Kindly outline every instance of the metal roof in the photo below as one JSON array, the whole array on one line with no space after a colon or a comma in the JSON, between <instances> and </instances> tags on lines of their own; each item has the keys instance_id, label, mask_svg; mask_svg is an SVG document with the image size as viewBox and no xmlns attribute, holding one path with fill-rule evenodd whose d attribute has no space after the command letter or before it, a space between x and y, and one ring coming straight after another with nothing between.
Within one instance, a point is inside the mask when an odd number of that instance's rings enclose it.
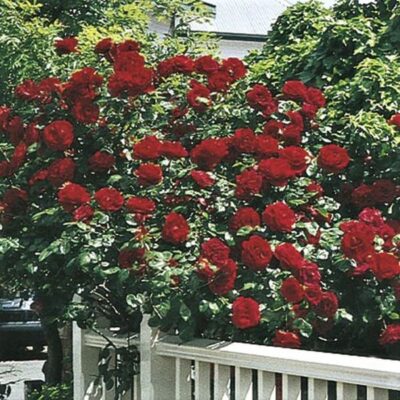
<instances>
[{"instance_id":1,"label":"metal roof","mask_svg":"<svg viewBox=\"0 0 400 400\"><path fill-rule=\"evenodd\" d=\"M209 22L201 24L197 23L193 23L191 27L196 31L205 31L218 33L227 36L238 36L265 37L271 25L284 10L289 6L294 4L297 0L205 0L208 4L215 7L215 18Z\"/></svg>"}]
</instances>

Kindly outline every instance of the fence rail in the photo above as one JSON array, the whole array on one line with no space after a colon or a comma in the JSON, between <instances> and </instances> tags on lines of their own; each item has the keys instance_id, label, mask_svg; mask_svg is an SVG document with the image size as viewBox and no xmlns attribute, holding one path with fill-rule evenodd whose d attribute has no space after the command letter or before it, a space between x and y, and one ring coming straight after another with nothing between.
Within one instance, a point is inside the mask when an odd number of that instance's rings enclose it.
<instances>
[{"instance_id":1,"label":"fence rail","mask_svg":"<svg viewBox=\"0 0 400 400\"><path fill-rule=\"evenodd\" d=\"M201 339L183 343L176 337L169 335L163 336L149 328L145 319L141 326L141 334L130 339L130 343L138 344L141 354L141 374L134 379L131 392L124 394L123 400L400 400L400 361L289 349L240 343L223 342ZM98 352L107 343L105 339L93 333L86 333L74 327L74 400L85 400L94 399L105 400L114 399L113 394L105 392L104 387L96 391L92 384L97 370ZM127 338L112 338L116 346L126 345Z\"/></svg>"}]
</instances>

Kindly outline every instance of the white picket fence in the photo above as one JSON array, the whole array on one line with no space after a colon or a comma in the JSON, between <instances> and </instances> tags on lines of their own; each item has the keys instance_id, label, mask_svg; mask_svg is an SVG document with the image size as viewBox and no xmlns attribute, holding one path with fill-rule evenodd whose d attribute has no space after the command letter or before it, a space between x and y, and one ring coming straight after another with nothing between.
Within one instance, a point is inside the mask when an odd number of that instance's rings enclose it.
<instances>
[{"instance_id":1,"label":"white picket fence","mask_svg":"<svg viewBox=\"0 0 400 400\"><path fill-rule=\"evenodd\" d=\"M399 361L290 349L231 342L220 342L202 339L181 343L177 337L169 335L162 336L148 326L146 317L142 323L140 334L129 340L139 346L141 355L141 373L133 379L132 390L124 395L123 400L375 400L400 400L400 365ZM84 332L75 326L74 331L74 400L114 400L113 393L101 389L94 393L93 381L97 373L98 354L106 341L96 334ZM111 338L117 346L124 346L127 342L127 338Z\"/></svg>"}]
</instances>

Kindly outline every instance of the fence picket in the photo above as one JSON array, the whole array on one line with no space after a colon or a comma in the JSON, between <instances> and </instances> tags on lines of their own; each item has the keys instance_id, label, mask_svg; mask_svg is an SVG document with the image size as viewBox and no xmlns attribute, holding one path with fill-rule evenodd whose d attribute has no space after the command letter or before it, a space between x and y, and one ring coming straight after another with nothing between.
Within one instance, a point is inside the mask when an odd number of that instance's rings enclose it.
<instances>
[{"instance_id":1,"label":"fence picket","mask_svg":"<svg viewBox=\"0 0 400 400\"><path fill-rule=\"evenodd\" d=\"M208 363L196 361L195 364L195 400L210 400L210 364Z\"/></svg>"},{"instance_id":2,"label":"fence picket","mask_svg":"<svg viewBox=\"0 0 400 400\"><path fill-rule=\"evenodd\" d=\"M282 377L282 395L284 400L301 400L301 379L300 377L291 375L283 374Z\"/></svg>"},{"instance_id":3,"label":"fence picket","mask_svg":"<svg viewBox=\"0 0 400 400\"><path fill-rule=\"evenodd\" d=\"M327 381L318 379L309 378L308 381L308 399L311 400L328 400L328 386Z\"/></svg>"},{"instance_id":4,"label":"fence picket","mask_svg":"<svg viewBox=\"0 0 400 400\"><path fill-rule=\"evenodd\" d=\"M340 382L337 382L336 388L337 396L337 400L356 400L357 398L357 387L356 385L348 384Z\"/></svg>"},{"instance_id":5,"label":"fence picket","mask_svg":"<svg viewBox=\"0 0 400 400\"><path fill-rule=\"evenodd\" d=\"M389 391L385 389L376 388L372 387L367 387L367 400L388 400L389 398Z\"/></svg>"},{"instance_id":6,"label":"fence picket","mask_svg":"<svg viewBox=\"0 0 400 400\"><path fill-rule=\"evenodd\" d=\"M214 369L214 400L230 400L230 387L231 377L230 373L231 367L223 365L215 364Z\"/></svg>"},{"instance_id":7,"label":"fence picket","mask_svg":"<svg viewBox=\"0 0 400 400\"><path fill-rule=\"evenodd\" d=\"M187 400L191 398L191 361L186 359L176 358L176 374L175 385L176 389L175 392L176 400Z\"/></svg>"},{"instance_id":8,"label":"fence picket","mask_svg":"<svg viewBox=\"0 0 400 400\"><path fill-rule=\"evenodd\" d=\"M276 400L276 390L275 373L267 372L260 371L257 371L258 381L258 396L259 400Z\"/></svg>"},{"instance_id":9,"label":"fence picket","mask_svg":"<svg viewBox=\"0 0 400 400\"><path fill-rule=\"evenodd\" d=\"M252 389L252 370L238 367L235 367L235 400L253 400Z\"/></svg>"}]
</instances>

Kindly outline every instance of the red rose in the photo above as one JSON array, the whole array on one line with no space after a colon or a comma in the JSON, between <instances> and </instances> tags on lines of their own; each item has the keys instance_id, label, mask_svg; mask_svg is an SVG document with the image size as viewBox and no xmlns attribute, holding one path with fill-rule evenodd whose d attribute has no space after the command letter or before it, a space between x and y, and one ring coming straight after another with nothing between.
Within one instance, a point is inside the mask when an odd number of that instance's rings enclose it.
<instances>
[{"instance_id":1,"label":"red rose","mask_svg":"<svg viewBox=\"0 0 400 400\"><path fill-rule=\"evenodd\" d=\"M369 264L372 271L378 280L391 279L399 275L400 275L400 264L399 260L395 255L388 253L376 253L372 258Z\"/></svg>"},{"instance_id":2,"label":"red rose","mask_svg":"<svg viewBox=\"0 0 400 400\"><path fill-rule=\"evenodd\" d=\"M287 185L289 179L293 177L295 174L287 160L283 158L271 158L266 160L262 160L258 165L258 170L271 185L277 186L281 187Z\"/></svg>"},{"instance_id":3,"label":"red rose","mask_svg":"<svg viewBox=\"0 0 400 400\"><path fill-rule=\"evenodd\" d=\"M246 329L251 328L256 326L260 324L261 315L259 307L259 303L253 299L240 296L233 302L232 307L232 322L235 327L239 329Z\"/></svg>"},{"instance_id":4,"label":"red rose","mask_svg":"<svg viewBox=\"0 0 400 400\"><path fill-rule=\"evenodd\" d=\"M190 230L189 226L185 218L181 214L174 212L172 212L165 217L165 222L162 231L162 238L167 242L177 245L183 243L187 241Z\"/></svg>"},{"instance_id":5,"label":"red rose","mask_svg":"<svg viewBox=\"0 0 400 400\"><path fill-rule=\"evenodd\" d=\"M114 212L119 210L123 207L124 203L124 198L120 192L116 189L112 188L102 188L95 193L94 197L100 208L104 211Z\"/></svg>"},{"instance_id":6,"label":"red rose","mask_svg":"<svg viewBox=\"0 0 400 400\"><path fill-rule=\"evenodd\" d=\"M264 125L263 130L263 135L271 136L275 138L279 138L280 134L281 134L284 127L284 123L283 122L272 119L271 119Z\"/></svg>"},{"instance_id":7,"label":"red rose","mask_svg":"<svg viewBox=\"0 0 400 400\"><path fill-rule=\"evenodd\" d=\"M305 100L306 102L319 108L324 107L326 103L326 100L323 93L320 89L312 87L309 87L307 90Z\"/></svg>"},{"instance_id":8,"label":"red rose","mask_svg":"<svg viewBox=\"0 0 400 400\"><path fill-rule=\"evenodd\" d=\"M217 272L218 268L214 265L207 259L202 257L200 257L196 265L196 269L195 271L200 280L208 281L212 280L213 276Z\"/></svg>"},{"instance_id":9,"label":"red rose","mask_svg":"<svg viewBox=\"0 0 400 400\"><path fill-rule=\"evenodd\" d=\"M146 267L145 258L146 251L144 248L128 249L124 249L120 251L118 258L118 262L119 266L123 269L132 269L135 263L139 263L139 268L135 272L140 274L144 272Z\"/></svg>"},{"instance_id":10,"label":"red rose","mask_svg":"<svg viewBox=\"0 0 400 400\"><path fill-rule=\"evenodd\" d=\"M220 66L218 62L209 55L204 56L200 57L199 58L195 60L195 68L198 73L202 73L208 75L218 71L218 70Z\"/></svg>"},{"instance_id":11,"label":"red rose","mask_svg":"<svg viewBox=\"0 0 400 400\"><path fill-rule=\"evenodd\" d=\"M86 67L73 73L67 83L63 85L63 89L62 94L63 98L71 102L79 101L83 98L93 100L97 97L96 89L102 85L103 81L103 77L97 73L95 69L90 67Z\"/></svg>"},{"instance_id":12,"label":"red rose","mask_svg":"<svg viewBox=\"0 0 400 400\"><path fill-rule=\"evenodd\" d=\"M207 259L211 261L214 265L220 266L224 264L229 257L230 253L230 248L218 238L212 238L202 243L201 248L201 253L202 257Z\"/></svg>"},{"instance_id":13,"label":"red rose","mask_svg":"<svg viewBox=\"0 0 400 400\"><path fill-rule=\"evenodd\" d=\"M321 274L320 274L318 266L314 263L307 261L306 261L298 271L297 273L297 277L302 284L309 286L315 286L320 284L321 278Z\"/></svg>"},{"instance_id":14,"label":"red rose","mask_svg":"<svg viewBox=\"0 0 400 400\"><path fill-rule=\"evenodd\" d=\"M180 142L166 141L165 140L162 144L161 149L161 154L166 157L170 159L173 159L185 157L189 156L187 151Z\"/></svg>"},{"instance_id":15,"label":"red rose","mask_svg":"<svg viewBox=\"0 0 400 400\"><path fill-rule=\"evenodd\" d=\"M15 148L12 157L11 156L10 166L13 171L16 171L24 162L26 157L27 151L27 146L25 143L21 142Z\"/></svg>"},{"instance_id":16,"label":"red rose","mask_svg":"<svg viewBox=\"0 0 400 400\"><path fill-rule=\"evenodd\" d=\"M360 212L358 217L360 221L372 226L375 228L378 228L384 225L385 221L380 210L373 208L365 208Z\"/></svg>"},{"instance_id":17,"label":"red rose","mask_svg":"<svg viewBox=\"0 0 400 400\"><path fill-rule=\"evenodd\" d=\"M386 328L381 334L379 338L379 342L382 346L395 344L399 342L400 340L400 324L389 324Z\"/></svg>"},{"instance_id":18,"label":"red rose","mask_svg":"<svg viewBox=\"0 0 400 400\"><path fill-rule=\"evenodd\" d=\"M278 156L279 152L279 143L277 139L271 136L266 135L262 135L256 137L255 151L258 157L263 158L269 158L273 157Z\"/></svg>"},{"instance_id":19,"label":"red rose","mask_svg":"<svg viewBox=\"0 0 400 400\"><path fill-rule=\"evenodd\" d=\"M192 82L191 86L191 90L188 91L187 96L187 100L190 106L195 110L199 112L204 112L211 105L211 101L210 96L211 93L209 89L203 85L197 82Z\"/></svg>"},{"instance_id":20,"label":"red rose","mask_svg":"<svg viewBox=\"0 0 400 400\"><path fill-rule=\"evenodd\" d=\"M306 191L310 193L315 193L315 196L319 198L320 197L324 195L324 191L323 187L319 184L315 182L311 182L306 188Z\"/></svg>"},{"instance_id":21,"label":"red rose","mask_svg":"<svg viewBox=\"0 0 400 400\"><path fill-rule=\"evenodd\" d=\"M39 142L40 138L39 130L38 129L35 124L36 123L31 123L26 127L24 135L24 141L28 147L29 146L32 145L31 144Z\"/></svg>"},{"instance_id":22,"label":"red rose","mask_svg":"<svg viewBox=\"0 0 400 400\"><path fill-rule=\"evenodd\" d=\"M274 254L280 263L281 267L291 269L297 271L302 267L305 261L301 254L292 244L288 243L283 243L276 247Z\"/></svg>"},{"instance_id":23,"label":"red rose","mask_svg":"<svg viewBox=\"0 0 400 400\"><path fill-rule=\"evenodd\" d=\"M299 100L303 100L306 98L308 90L306 85L301 81L295 80L290 80L285 82L284 86L282 88L282 92L287 98L292 99Z\"/></svg>"},{"instance_id":24,"label":"red rose","mask_svg":"<svg viewBox=\"0 0 400 400\"><path fill-rule=\"evenodd\" d=\"M397 128L400 128L400 113L399 113L392 115L388 122L389 124L393 125Z\"/></svg>"},{"instance_id":25,"label":"red rose","mask_svg":"<svg viewBox=\"0 0 400 400\"><path fill-rule=\"evenodd\" d=\"M338 309L338 304L339 304L337 296L332 292L323 292L320 300L316 306L315 305L315 310L318 315L323 317L326 318L333 318L336 313Z\"/></svg>"},{"instance_id":26,"label":"red rose","mask_svg":"<svg viewBox=\"0 0 400 400\"><path fill-rule=\"evenodd\" d=\"M162 149L162 145L158 138L154 136L147 136L134 145L133 150L134 156L139 159L146 160L154 160L161 156Z\"/></svg>"},{"instance_id":27,"label":"red rose","mask_svg":"<svg viewBox=\"0 0 400 400\"><path fill-rule=\"evenodd\" d=\"M77 121L86 124L92 124L96 123L99 117L99 106L89 99L84 98L75 102L72 110L72 114Z\"/></svg>"},{"instance_id":28,"label":"red rose","mask_svg":"<svg viewBox=\"0 0 400 400\"><path fill-rule=\"evenodd\" d=\"M231 77L234 81L240 79L246 75L247 71L245 66L241 60L237 58L228 58L224 60L223 59L221 70L228 72Z\"/></svg>"},{"instance_id":29,"label":"red rose","mask_svg":"<svg viewBox=\"0 0 400 400\"><path fill-rule=\"evenodd\" d=\"M194 61L190 57L183 55L178 55L160 62L157 69L160 76L166 77L174 73L190 74L194 71L195 65Z\"/></svg>"},{"instance_id":30,"label":"red rose","mask_svg":"<svg viewBox=\"0 0 400 400\"><path fill-rule=\"evenodd\" d=\"M305 288L305 297L306 299L312 307L315 307L321 301L322 297L322 291L320 287L318 286L310 286Z\"/></svg>"},{"instance_id":31,"label":"red rose","mask_svg":"<svg viewBox=\"0 0 400 400\"><path fill-rule=\"evenodd\" d=\"M57 54L60 55L68 54L73 52L77 52L77 50L78 40L74 37L68 37L70 38L58 39L56 40L54 44Z\"/></svg>"},{"instance_id":32,"label":"red rose","mask_svg":"<svg viewBox=\"0 0 400 400\"><path fill-rule=\"evenodd\" d=\"M191 160L196 164L202 169L207 170L211 170L215 168L222 160L228 153L228 149L224 141L216 139L205 139L193 148L190 154Z\"/></svg>"},{"instance_id":33,"label":"red rose","mask_svg":"<svg viewBox=\"0 0 400 400\"><path fill-rule=\"evenodd\" d=\"M192 170L190 174L191 178L201 187L199 188L205 188L210 187L214 185L215 181L208 172L197 170Z\"/></svg>"},{"instance_id":34,"label":"red rose","mask_svg":"<svg viewBox=\"0 0 400 400\"><path fill-rule=\"evenodd\" d=\"M273 254L270 246L268 242L259 236L253 235L247 240L242 243L241 260L245 266L255 271L263 270L267 268L271 261Z\"/></svg>"},{"instance_id":35,"label":"red rose","mask_svg":"<svg viewBox=\"0 0 400 400\"><path fill-rule=\"evenodd\" d=\"M297 279L293 277L289 277L283 281L281 288L280 287L280 292L282 295L288 302L293 303L299 303L304 298L305 294L304 290L302 286Z\"/></svg>"},{"instance_id":36,"label":"red rose","mask_svg":"<svg viewBox=\"0 0 400 400\"><path fill-rule=\"evenodd\" d=\"M24 131L24 126L21 117L17 116L16 116L8 120L4 129L8 136L9 141L15 146L19 144L23 137Z\"/></svg>"},{"instance_id":37,"label":"red rose","mask_svg":"<svg viewBox=\"0 0 400 400\"><path fill-rule=\"evenodd\" d=\"M70 147L73 142L74 138L73 128L72 124L67 121L63 120L59 120L53 122L45 127L43 134L43 139L46 145L51 149L57 151L64 151Z\"/></svg>"},{"instance_id":38,"label":"red rose","mask_svg":"<svg viewBox=\"0 0 400 400\"><path fill-rule=\"evenodd\" d=\"M219 266L218 270L213 276L209 278L208 285L209 288L214 294L222 296L225 295L234 288L235 283L237 275L237 266L235 262L231 259L227 259L223 265Z\"/></svg>"},{"instance_id":39,"label":"red rose","mask_svg":"<svg viewBox=\"0 0 400 400\"><path fill-rule=\"evenodd\" d=\"M390 180L386 179L381 179L374 182L372 186L372 196L376 203L381 204L388 203L392 203L396 197L397 193L397 188L394 182Z\"/></svg>"},{"instance_id":40,"label":"red rose","mask_svg":"<svg viewBox=\"0 0 400 400\"><path fill-rule=\"evenodd\" d=\"M90 202L90 195L88 191L82 186L78 184L72 183L68 183L59 190L58 195L58 201L66 211L70 212L82 205Z\"/></svg>"},{"instance_id":41,"label":"red rose","mask_svg":"<svg viewBox=\"0 0 400 400\"><path fill-rule=\"evenodd\" d=\"M264 211L262 215L263 221L271 231L278 232L292 232L293 228L296 221L296 216L293 210L284 203L282 202L277 202L267 206Z\"/></svg>"},{"instance_id":42,"label":"red rose","mask_svg":"<svg viewBox=\"0 0 400 400\"><path fill-rule=\"evenodd\" d=\"M97 54L107 54L111 49L114 43L112 39L110 38L105 38L101 40L96 44L94 51Z\"/></svg>"},{"instance_id":43,"label":"red rose","mask_svg":"<svg viewBox=\"0 0 400 400\"><path fill-rule=\"evenodd\" d=\"M236 176L236 185L235 196L240 199L247 199L251 198L254 194L259 194L261 190L263 181L262 176L252 169L244 171L240 174Z\"/></svg>"},{"instance_id":44,"label":"red rose","mask_svg":"<svg viewBox=\"0 0 400 400\"><path fill-rule=\"evenodd\" d=\"M231 143L234 148L239 152L244 153L251 153L255 151L256 139L255 133L252 129L248 128L242 128L236 130Z\"/></svg>"},{"instance_id":45,"label":"red rose","mask_svg":"<svg viewBox=\"0 0 400 400\"><path fill-rule=\"evenodd\" d=\"M347 167L350 161L350 158L346 149L334 144L329 144L331 145L326 145L321 148L317 160L318 166L330 173L338 173Z\"/></svg>"},{"instance_id":46,"label":"red rose","mask_svg":"<svg viewBox=\"0 0 400 400\"><path fill-rule=\"evenodd\" d=\"M11 188L6 191L3 196L3 201L5 205L5 212L12 214L18 214L23 213L26 209L28 205L28 194L25 190L17 188Z\"/></svg>"},{"instance_id":47,"label":"red rose","mask_svg":"<svg viewBox=\"0 0 400 400\"><path fill-rule=\"evenodd\" d=\"M7 177L12 175L14 171L9 161L1 161L0 164L0 177Z\"/></svg>"},{"instance_id":48,"label":"red rose","mask_svg":"<svg viewBox=\"0 0 400 400\"><path fill-rule=\"evenodd\" d=\"M147 163L148 164L141 164L135 172L139 183L144 186L148 186L155 185L161 182L163 178L163 175L161 167L159 165Z\"/></svg>"},{"instance_id":49,"label":"red rose","mask_svg":"<svg viewBox=\"0 0 400 400\"><path fill-rule=\"evenodd\" d=\"M256 210L250 207L242 207L237 210L230 220L229 225L229 229L234 232L237 232L241 228L247 226L251 227L255 227L260 225L260 217Z\"/></svg>"},{"instance_id":50,"label":"red rose","mask_svg":"<svg viewBox=\"0 0 400 400\"><path fill-rule=\"evenodd\" d=\"M76 166L75 162L69 158L65 158L54 161L48 168L47 171L47 178L54 187L58 187L67 181L73 180L74 175Z\"/></svg>"},{"instance_id":51,"label":"red rose","mask_svg":"<svg viewBox=\"0 0 400 400\"><path fill-rule=\"evenodd\" d=\"M87 204L84 204L80 206L73 212L73 217L74 221L78 221L89 222L92 218L94 214L94 210L91 206Z\"/></svg>"},{"instance_id":52,"label":"red rose","mask_svg":"<svg viewBox=\"0 0 400 400\"><path fill-rule=\"evenodd\" d=\"M16 87L14 92L16 97L26 101L31 101L35 100L39 97L40 93L38 85L32 80L25 80L20 84Z\"/></svg>"},{"instance_id":53,"label":"red rose","mask_svg":"<svg viewBox=\"0 0 400 400\"><path fill-rule=\"evenodd\" d=\"M39 182L41 182L47 180L48 173L47 169L43 169L38 171L32 175L28 182L29 185L32 186Z\"/></svg>"},{"instance_id":54,"label":"red rose","mask_svg":"<svg viewBox=\"0 0 400 400\"><path fill-rule=\"evenodd\" d=\"M89 159L88 164L89 162L89 168L94 171L97 172L105 172L110 170L115 164L115 158L113 155L106 152L100 151L98 151L92 155Z\"/></svg>"},{"instance_id":55,"label":"red rose","mask_svg":"<svg viewBox=\"0 0 400 400\"><path fill-rule=\"evenodd\" d=\"M365 261L367 257L374 252L374 248L373 244L374 238L374 233L369 229L364 229L362 225L355 225L352 229L344 234L341 244L342 250L346 257L351 258L359 262Z\"/></svg>"},{"instance_id":56,"label":"red rose","mask_svg":"<svg viewBox=\"0 0 400 400\"><path fill-rule=\"evenodd\" d=\"M307 167L307 163L309 158L309 154L303 148L296 146L290 146L280 150L280 156L287 160L291 168L296 175L301 175L306 171Z\"/></svg>"},{"instance_id":57,"label":"red rose","mask_svg":"<svg viewBox=\"0 0 400 400\"><path fill-rule=\"evenodd\" d=\"M273 103L273 98L272 94L269 89L265 86L260 84L255 84L251 90L247 92L246 97L248 102L250 106L258 110L262 110L269 106L272 101Z\"/></svg>"},{"instance_id":58,"label":"red rose","mask_svg":"<svg viewBox=\"0 0 400 400\"><path fill-rule=\"evenodd\" d=\"M304 123L303 118L300 112L294 111L287 111L286 115L290 120L290 124L286 125L283 130L283 138L286 144L290 144L297 145L301 142L301 134L304 129Z\"/></svg>"},{"instance_id":59,"label":"red rose","mask_svg":"<svg viewBox=\"0 0 400 400\"><path fill-rule=\"evenodd\" d=\"M126 207L128 212L131 213L146 214L150 214L154 212L156 208L156 206L155 202L150 199L142 197L137 197L133 196L128 199L126 203Z\"/></svg>"},{"instance_id":60,"label":"red rose","mask_svg":"<svg viewBox=\"0 0 400 400\"><path fill-rule=\"evenodd\" d=\"M314 119L318 111L318 107L316 105L305 103L303 103L301 110L302 115L303 115L307 118L312 119L310 120Z\"/></svg>"},{"instance_id":61,"label":"red rose","mask_svg":"<svg viewBox=\"0 0 400 400\"><path fill-rule=\"evenodd\" d=\"M354 205L355 205L360 208L362 208L374 205L375 201L373 197L373 190L371 186L364 184L362 184L353 190L351 194L351 199Z\"/></svg>"},{"instance_id":62,"label":"red rose","mask_svg":"<svg viewBox=\"0 0 400 400\"><path fill-rule=\"evenodd\" d=\"M231 82L232 84L232 79L228 72L224 71L216 71L218 72L211 73L208 77L208 88L213 92L225 92L229 89Z\"/></svg>"},{"instance_id":63,"label":"red rose","mask_svg":"<svg viewBox=\"0 0 400 400\"><path fill-rule=\"evenodd\" d=\"M301 344L301 340L298 334L293 332L289 332L280 330L277 330L274 337L272 341L274 346L289 348L300 348Z\"/></svg>"}]
</instances>

